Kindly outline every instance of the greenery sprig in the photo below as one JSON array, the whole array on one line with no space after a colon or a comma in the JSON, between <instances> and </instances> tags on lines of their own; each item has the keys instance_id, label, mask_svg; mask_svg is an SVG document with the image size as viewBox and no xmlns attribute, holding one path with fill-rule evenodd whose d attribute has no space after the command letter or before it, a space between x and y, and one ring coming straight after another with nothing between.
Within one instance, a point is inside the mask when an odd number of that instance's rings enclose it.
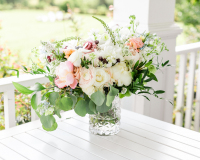
<instances>
[{"instance_id":1,"label":"greenery sprig","mask_svg":"<svg viewBox=\"0 0 200 160\"><path fill-rule=\"evenodd\" d=\"M109 34L114 45L116 45L115 37L112 31L106 23L102 20L94 16L91 16L94 18L100 22L101 22L101 23L108 33Z\"/></svg>"}]
</instances>

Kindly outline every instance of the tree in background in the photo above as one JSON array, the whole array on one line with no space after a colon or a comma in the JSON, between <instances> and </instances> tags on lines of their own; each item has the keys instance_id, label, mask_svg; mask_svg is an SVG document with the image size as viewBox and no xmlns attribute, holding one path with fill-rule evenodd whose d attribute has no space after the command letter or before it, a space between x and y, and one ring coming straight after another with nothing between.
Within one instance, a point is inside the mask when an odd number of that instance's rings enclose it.
<instances>
[{"instance_id":1,"label":"tree in background","mask_svg":"<svg viewBox=\"0 0 200 160\"><path fill-rule=\"evenodd\" d=\"M183 31L185 35L186 40L185 38L186 43L191 43L195 42L200 41L200 0L177 0L176 3L175 20L184 24L182 27L183 27Z\"/></svg>"}]
</instances>

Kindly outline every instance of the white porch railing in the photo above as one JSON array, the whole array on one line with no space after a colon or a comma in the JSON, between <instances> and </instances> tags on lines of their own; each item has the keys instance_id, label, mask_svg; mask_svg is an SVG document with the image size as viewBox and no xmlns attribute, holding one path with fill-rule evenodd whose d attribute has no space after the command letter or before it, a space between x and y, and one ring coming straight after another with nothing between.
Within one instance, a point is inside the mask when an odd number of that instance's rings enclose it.
<instances>
[{"instance_id":1,"label":"white porch railing","mask_svg":"<svg viewBox=\"0 0 200 160\"><path fill-rule=\"evenodd\" d=\"M186 106L186 107L185 116L185 122L184 127L189 129L191 128L192 114L192 110L194 106L194 100L196 100L194 124L194 129L195 131L199 131L200 123L200 58L198 52L199 50L200 52L200 42L197 43L194 43L176 47L176 50L177 58L179 54L180 56L179 71L178 85L177 90L177 100L176 111L177 109L176 116L176 120L175 124L181 126L183 125L183 110L184 106ZM185 96L184 91L185 93L185 86L187 86L186 101L186 105L185 104L184 102ZM196 90L196 99L194 99L194 96ZM194 92L194 87L197 85L196 89ZM189 68L186 67L189 62ZM187 85L185 84L187 79Z\"/></svg>"},{"instance_id":2,"label":"white porch railing","mask_svg":"<svg viewBox=\"0 0 200 160\"><path fill-rule=\"evenodd\" d=\"M0 79L0 92L3 92L4 94L4 111L5 125L5 129L7 129L16 125L15 114L15 96L14 91L15 89L12 83L13 82L17 82L27 87L34 85L36 82L45 83L49 82L49 80L45 77L42 75L31 75L23 74L25 75L20 75L20 77L18 78L14 76L15 77L11 77L5 78ZM32 108L31 110L31 121L35 120L38 118L36 114ZM38 92L38 103L41 99L41 92Z\"/></svg>"}]
</instances>

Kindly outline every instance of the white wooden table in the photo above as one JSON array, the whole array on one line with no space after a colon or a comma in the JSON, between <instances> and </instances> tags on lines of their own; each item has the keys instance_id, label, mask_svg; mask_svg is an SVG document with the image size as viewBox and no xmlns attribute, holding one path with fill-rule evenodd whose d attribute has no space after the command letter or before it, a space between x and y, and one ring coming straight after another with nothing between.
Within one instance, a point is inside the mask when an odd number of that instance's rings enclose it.
<instances>
[{"instance_id":1,"label":"white wooden table","mask_svg":"<svg viewBox=\"0 0 200 160\"><path fill-rule=\"evenodd\" d=\"M127 159L140 160L179 160L177 159L186 160L200 160L200 134L196 132L157 120L141 115L126 110L122 110L121 130L116 136L97 136L89 133L88 124L88 117L83 118L76 116L74 112L66 112L61 116L64 117L58 121L58 130L51 132L47 132L42 129L40 121L35 121L3 131L0 131L0 160L24 160L28 159L35 160L50 160L54 159L61 160L73 160L77 159L90 160L98 160L102 159L113 160L123 160ZM69 119L65 119L68 117L72 117Z\"/></svg>"}]
</instances>

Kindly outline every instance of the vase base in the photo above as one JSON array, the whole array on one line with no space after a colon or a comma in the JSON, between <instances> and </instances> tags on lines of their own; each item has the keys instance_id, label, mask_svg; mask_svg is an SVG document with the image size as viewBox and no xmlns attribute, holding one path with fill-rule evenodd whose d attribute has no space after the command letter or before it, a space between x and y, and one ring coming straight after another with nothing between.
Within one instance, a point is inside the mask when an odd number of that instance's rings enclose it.
<instances>
[{"instance_id":1,"label":"vase base","mask_svg":"<svg viewBox=\"0 0 200 160\"><path fill-rule=\"evenodd\" d=\"M97 124L93 125L95 124L90 124L89 131L90 129L90 133L97 135L104 136L109 136L117 134L120 130L120 122L114 124L110 123L109 123L105 125Z\"/></svg>"}]
</instances>

